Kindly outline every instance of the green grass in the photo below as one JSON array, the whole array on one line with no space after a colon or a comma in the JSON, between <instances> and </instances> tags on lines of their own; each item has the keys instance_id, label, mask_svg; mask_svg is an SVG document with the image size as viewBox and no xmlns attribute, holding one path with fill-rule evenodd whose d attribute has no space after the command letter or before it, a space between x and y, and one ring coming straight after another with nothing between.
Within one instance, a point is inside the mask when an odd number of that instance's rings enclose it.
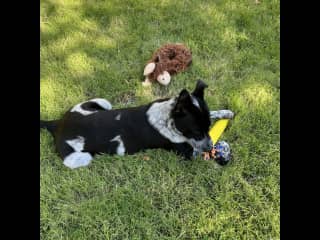
<instances>
[{"instance_id":1,"label":"green grass","mask_svg":"<svg viewBox=\"0 0 320 240\"><path fill-rule=\"evenodd\" d=\"M279 0L263 0L257 5L254 0L224 1L220 0L158 1L137 0L115 1L41 0L40 22L41 40L41 89L40 110L42 119L57 119L70 107L82 101L95 97L107 98L115 108L143 104L161 97L173 96L185 87L192 90L198 77L210 84L205 96L212 110L228 108L238 114L221 138L230 143L235 159L226 167L218 167L216 163L197 160L186 162L173 153L160 150L154 150L123 157L103 155L96 158L89 167L73 170L65 168L55 151L52 138L46 130L40 132L40 164L41 222L40 227L41 239L256 239L279 239L280 180L279 173L280 130L279 121L280 76L279 69ZM155 85L150 88L142 88L141 83L144 65L155 49L166 42L182 42L191 48L193 53L193 64L189 70L174 77L169 87L165 88ZM145 160L144 156L149 156L150 160Z\"/></svg>"}]
</instances>

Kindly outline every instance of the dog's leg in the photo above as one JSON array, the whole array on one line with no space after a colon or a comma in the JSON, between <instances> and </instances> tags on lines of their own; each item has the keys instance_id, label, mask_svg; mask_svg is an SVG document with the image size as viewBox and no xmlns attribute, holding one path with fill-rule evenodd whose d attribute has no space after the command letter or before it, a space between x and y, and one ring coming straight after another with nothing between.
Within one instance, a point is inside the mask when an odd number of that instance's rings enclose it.
<instances>
[{"instance_id":1,"label":"dog's leg","mask_svg":"<svg viewBox=\"0 0 320 240\"><path fill-rule=\"evenodd\" d=\"M84 148L85 140L83 137L79 136L77 138L64 141L60 141L57 145L57 149L60 155L60 156L63 160L63 164L68 167L72 169L89 165L93 157L90 153L86 152L82 152Z\"/></svg>"},{"instance_id":2,"label":"dog's leg","mask_svg":"<svg viewBox=\"0 0 320 240\"><path fill-rule=\"evenodd\" d=\"M232 111L228 110L219 110L217 111L210 111L210 118L213 119L232 119L234 117L234 113Z\"/></svg>"},{"instance_id":3,"label":"dog's leg","mask_svg":"<svg viewBox=\"0 0 320 240\"><path fill-rule=\"evenodd\" d=\"M180 143L178 144L174 144L174 149L177 153L178 154L188 160L190 160L193 156L193 147L192 147L187 143Z\"/></svg>"},{"instance_id":4,"label":"dog's leg","mask_svg":"<svg viewBox=\"0 0 320 240\"><path fill-rule=\"evenodd\" d=\"M83 115L89 115L99 110L111 110L112 108L112 106L110 102L102 98L95 98L88 101L80 103L74 106L70 111L73 112L77 112Z\"/></svg>"},{"instance_id":5,"label":"dog's leg","mask_svg":"<svg viewBox=\"0 0 320 240\"><path fill-rule=\"evenodd\" d=\"M106 110L111 110L112 108L112 106L110 102L105 99L101 98L95 98L88 101L89 102L93 102L100 106L102 108Z\"/></svg>"},{"instance_id":6,"label":"dog's leg","mask_svg":"<svg viewBox=\"0 0 320 240\"><path fill-rule=\"evenodd\" d=\"M87 152L73 152L64 158L63 164L68 167L72 169L73 169L89 165L92 159L93 158L91 154Z\"/></svg>"}]
</instances>

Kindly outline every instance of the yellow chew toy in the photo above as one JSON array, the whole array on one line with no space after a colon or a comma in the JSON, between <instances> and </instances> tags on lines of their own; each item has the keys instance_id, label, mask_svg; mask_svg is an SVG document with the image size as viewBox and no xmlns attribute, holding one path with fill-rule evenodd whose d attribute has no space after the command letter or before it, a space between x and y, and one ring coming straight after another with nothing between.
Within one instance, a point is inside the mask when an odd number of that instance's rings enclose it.
<instances>
[{"instance_id":1,"label":"yellow chew toy","mask_svg":"<svg viewBox=\"0 0 320 240\"><path fill-rule=\"evenodd\" d=\"M211 128L209 132L209 136L210 136L213 142L213 144L216 144L218 140L224 131L228 124L229 120L230 119L221 119L217 121L216 121L212 128Z\"/></svg>"}]
</instances>

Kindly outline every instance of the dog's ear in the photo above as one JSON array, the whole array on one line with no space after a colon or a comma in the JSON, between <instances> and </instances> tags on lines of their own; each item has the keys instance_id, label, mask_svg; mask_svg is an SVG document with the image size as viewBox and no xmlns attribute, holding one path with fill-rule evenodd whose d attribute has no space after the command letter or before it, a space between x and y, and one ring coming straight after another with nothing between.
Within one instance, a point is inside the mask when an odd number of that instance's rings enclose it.
<instances>
[{"instance_id":1,"label":"dog's ear","mask_svg":"<svg viewBox=\"0 0 320 240\"><path fill-rule=\"evenodd\" d=\"M204 89L208 87L208 85L201 80L198 80L194 91L192 92L192 96L193 95L201 99L205 98L204 97Z\"/></svg>"},{"instance_id":2,"label":"dog's ear","mask_svg":"<svg viewBox=\"0 0 320 240\"><path fill-rule=\"evenodd\" d=\"M183 89L180 93L177 99L177 101L174 109L174 113L178 115L183 115L185 113L185 109L192 104L192 102L191 97L189 93L186 89Z\"/></svg>"},{"instance_id":3,"label":"dog's ear","mask_svg":"<svg viewBox=\"0 0 320 240\"><path fill-rule=\"evenodd\" d=\"M190 96L189 92L185 89L183 89L180 93L178 98L178 102L185 102L189 100L190 102Z\"/></svg>"}]
</instances>

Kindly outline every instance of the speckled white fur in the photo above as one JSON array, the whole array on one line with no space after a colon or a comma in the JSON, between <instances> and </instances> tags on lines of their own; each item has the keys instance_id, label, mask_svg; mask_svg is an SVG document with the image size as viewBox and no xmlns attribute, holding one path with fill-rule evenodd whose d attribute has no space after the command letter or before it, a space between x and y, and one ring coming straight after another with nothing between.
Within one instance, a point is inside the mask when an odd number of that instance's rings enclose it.
<instances>
[{"instance_id":1,"label":"speckled white fur","mask_svg":"<svg viewBox=\"0 0 320 240\"><path fill-rule=\"evenodd\" d=\"M117 151L117 154L123 156L125 152L125 147L120 135L117 135L117 136L110 140L110 142L117 141L119 144L116 151Z\"/></svg>"}]
</instances>

